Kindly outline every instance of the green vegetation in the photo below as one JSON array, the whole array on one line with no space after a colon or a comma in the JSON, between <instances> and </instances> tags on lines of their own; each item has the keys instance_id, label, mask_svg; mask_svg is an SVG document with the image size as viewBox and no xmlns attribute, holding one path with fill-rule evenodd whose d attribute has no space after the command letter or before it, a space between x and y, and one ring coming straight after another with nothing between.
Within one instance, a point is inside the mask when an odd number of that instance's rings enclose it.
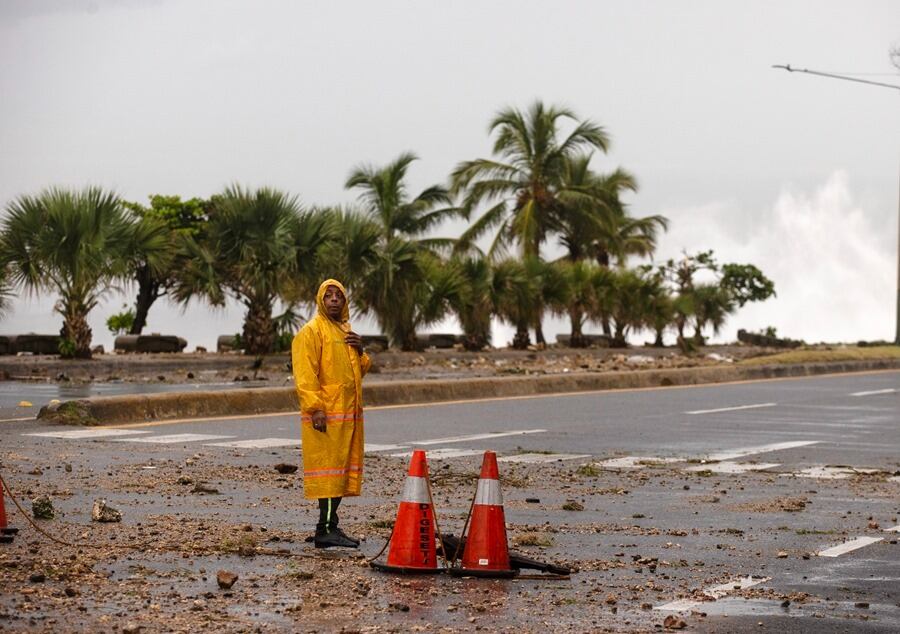
<instances>
[{"instance_id":1,"label":"green vegetation","mask_svg":"<svg viewBox=\"0 0 900 634\"><path fill-rule=\"evenodd\" d=\"M135 320L135 312L126 308L128 307L123 307L123 312L111 315L106 321L107 327L111 334L118 335L130 332Z\"/></svg>"},{"instance_id":2,"label":"green vegetation","mask_svg":"<svg viewBox=\"0 0 900 634\"><path fill-rule=\"evenodd\" d=\"M855 347L813 348L793 350L770 355L759 356L741 360L739 364L748 365L781 364L851 361L874 359L891 359L900 358L900 346L886 345L885 346Z\"/></svg>"},{"instance_id":3,"label":"green vegetation","mask_svg":"<svg viewBox=\"0 0 900 634\"><path fill-rule=\"evenodd\" d=\"M654 266L634 266L631 259L651 257L669 221L661 215L633 216L624 197L639 190L636 177L620 166L604 173L593 168L594 158L610 151L609 135L602 126L567 109L536 102L526 109L504 108L490 121L491 157L461 161L453 170L446 185L434 184L413 195L407 174L418 157L407 151L383 166L362 165L352 170L344 186L360 195L356 204L343 207L304 207L295 195L272 188L249 189L235 184L207 199L155 194L146 205L121 200L115 194L91 187L80 191L51 188L37 195L23 195L9 204L0 232L0 314L15 290L58 295L57 310L63 318L61 354L67 357L90 357L91 333L86 318L110 287L137 290L133 307L108 318L107 325L113 333L142 333L154 302L164 296L186 305L194 299L219 308L230 298L246 308L240 346L250 356L286 350L299 325L314 312L313 296L321 280L332 276L347 283L356 313L373 316L394 347L416 349L416 332L449 316L458 318L466 350L478 351L491 344L491 321L496 318L515 327L514 348L545 344L541 323L548 314L569 318L573 348L589 345L584 328L592 323L600 327L611 345L625 346L630 333L650 329L661 346L666 332L675 332L684 351L703 343L704 331L717 332L729 315L749 301L763 301L774 294L773 284L753 264L717 263L711 250ZM457 238L435 237L448 220L472 220ZM547 248L556 245L562 249L559 259L546 259ZM481 238L489 238L488 249L479 248Z\"/></svg>"}]
</instances>

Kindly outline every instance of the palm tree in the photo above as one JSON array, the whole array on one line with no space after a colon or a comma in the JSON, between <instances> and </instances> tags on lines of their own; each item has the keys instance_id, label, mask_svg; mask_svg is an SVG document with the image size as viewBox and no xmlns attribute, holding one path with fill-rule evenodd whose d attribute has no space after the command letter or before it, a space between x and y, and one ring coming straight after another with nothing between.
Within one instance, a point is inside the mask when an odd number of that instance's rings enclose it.
<instances>
[{"instance_id":1,"label":"palm tree","mask_svg":"<svg viewBox=\"0 0 900 634\"><path fill-rule=\"evenodd\" d=\"M587 347L588 342L583 333L583 327L590 314L595 311L596 303L594 281L596 266L584 260L572 261L562 260L554 263L566 280L564 285L566 290L565 311L570 320L571 330L569 346L573 348L580 348Z\"/></svg>"},{"instance_id":2,"label":"palm tree","mask_svg":"<svg viewBox=\"0 0 900 634\"><path fill-rule=\"evenodd\" d=\"M139 227L128 218L118 197L97 187L89 187L80 191L52 188L36 196L22 195L8 206L0 240L0 256L4 265L9 267L11 281L31 292L49 291L60 294L54 309L63 316L61 354L90 359L92 330L86 321L90 312L114 283L123 279L126 273L128 259L135 249L142 249L151 268L161 269L167 247L164 235L160 232Z\"/></svg>"},{"instance_id":3,"label":"palm tree","mask_svg":"<svg viewBox=\"0 0 900 634\"><path fill-rule=\"evenodd\" d=\"M431 270L436 263L437 253L452 246L454 240L423 237L445 220L461 212L452 206L449 194L445 188L436 185L427 188L413 198L408 194L405 180L409 166L418 158L410 153L405 153L384 167L365 166L356 168L346 182L346 188L359 190L363 211L370 224L364 229L360 220L354 220L368 248L375 246L361 276L358 271L350 280L356 306L364 313L372 312L382 329L391 339L393 344L407 350L416 349L416 329L433 321L435 300L431 293ZM377 240L374 245L368 240L373 230L377 231Z\"/></svg>"},{"instance_id":4,"label":"palm tree","mask_svg":"<svg viewBox=\"0 0 900 634\"><path fill-rule=\"evenodd\" d=\"M182 243L190 255L174 291L174 297L184 303L197 296L205 298L214 306L224 306L226 297L231 296L243 304L246 310L242 333L243 347L248 354L264 354L272 351L276 335L276 325L273 313L276 300L285 298L288 304L302 293L297 289L311 289L318 276L315 266L315 253L327 243L331 236L319 214L302 211L297 198L275 189L261 188L254 192L236 185L228 188L217 200L211 212L204 239L198 241L185 235ZM310 226L323 229L310 231Z\"/></svg>"},{"instance_id":5,"label":"palm tree","mask_svg":"<svg viewBox=\"0 0 900 634\"><path fill-rule=\"evenodd\" d=\"M494 299L496 316L515 327L516 331L511 346L516 349L526 349L530 344L528 329L535 319L537 290L535 286L535 279L529 276L523 261L515 259L507 259L494 264L492 275L492 295Z\"/></svg>"},{"instance_id":6,"label":"palm tree","mask_svg":"<svg viewBox=\"0 0 900 634\"><path fill-rule=\"evenodd\" d=\"M489 130L496 135L493 151L497 159L476 159L458 164L452 175L452 192L465 192L463 208L468 216L480 204L490 205L480 218L460 237L460 248L470 248L474 241L492 229L498 230L488 253L492 256L500 255L509 245L518 245L522 256L539 256L541 246L549 234L559 229L563 206L561 198L566 194L564 178L568 160L587 151L607 151L610 140L602 127L588 120L579 121L571 110L548 106L537 100L525 113L513 108L503 109L491 122ZM575 128L560 141L560 124L566 120L574 122Z\"/></svg>"},{"instance_id":7,"label":"palm tree","mask_svg":"<svg viewBox=\"0 0 900 634\"><path fill-rule=\"evenodd\" d=\"M567 256L569 260L593 259L603 266L610 266L613 257L621 267L630 255L644 257L652 255L655 250L659 231L667 228L668 220L660 214L634 218L628 214L627 207L621 198L624 192L637 192L638 186L635 176L620 168L608 174L594 173L589 167L591 155L580 155L568 161L564 175L565 191L561 197L566 207L560 232L560 243L567 249Z\"/></svg>"},{"instance_id":8,"label":"palm tree","mask_svg":"<svg viewBox=\"0 0 900 634\"><path fill-rule=\"evenodd\" d=\"M444 284L456 291L447 295L448 309L455 314L463 332L463 347L469 351L479 351L491 344L491 320L497 309L497 299L505 292L503 287L508 281L487 258L475 256L454 256L442 268L446 277L456 280L454 284Z\"/></svg>"},{"instance_id":9,"label":"palm tree","mask_svg":"<svg viewBox=\"0 0 900 634\"><path fill-rule=\"evenodd\" d=\"M451 239L434 239L422 238L423 234L437 227L440 223L461 213L459 209L452 207L450 195L446 188L438 185L429 186L411 200L408 195L405 180L410 165L419 158L408 152L402 154L392 162L383 167L361 166L354 169L345 184L345 188L361 190L360 199L366 214L379 225L384 243L396 237L416 239L418 244L429 249L441 249L454 245Z\"/></svg>"}]
</instances>

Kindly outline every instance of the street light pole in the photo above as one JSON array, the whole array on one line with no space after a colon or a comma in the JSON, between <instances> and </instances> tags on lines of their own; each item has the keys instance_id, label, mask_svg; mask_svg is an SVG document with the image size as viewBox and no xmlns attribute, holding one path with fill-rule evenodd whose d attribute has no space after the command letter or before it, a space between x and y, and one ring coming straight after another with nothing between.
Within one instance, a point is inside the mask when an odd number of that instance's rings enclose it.
<instances>
[{"instance_id":1,"label":"street light pole","mask_svg":"<svg viewBox=\"0 0 900 634\"><path fill-rule=\"evenodd\" d=\"M900 85L871 81L848 76L805 69L796 69L787 64L785 65L774 65L771 67L781 69L791 72L797 72L829 78L861 83L900 91ZM896 307L896 326L894 344L900 346L900 198L898 198L898 248L897 284ZM897 183L900 184L900 178Z\"/></svg>"}]
</instances>

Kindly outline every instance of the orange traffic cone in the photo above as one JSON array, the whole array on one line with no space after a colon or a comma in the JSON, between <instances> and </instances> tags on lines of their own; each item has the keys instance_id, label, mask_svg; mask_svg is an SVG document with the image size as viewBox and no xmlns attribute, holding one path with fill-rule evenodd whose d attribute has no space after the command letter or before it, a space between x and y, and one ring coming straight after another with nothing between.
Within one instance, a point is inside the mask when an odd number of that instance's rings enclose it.
<instances>
[{"instance_id":1,"label":"orange traffic cone","mask_svg":"<svg viewBox=\"0 0 900 634\"><path fill-rule=\"evenodd\" d=\"M13 537L19 530L15 528L8 527L4 501L5 493L3 485L0 483L0 543L9 543L13 541Z\"/></svg>"},{"instance_id":2,"label":"orange traffic cone","mask_svg":"<svg viewBox=\"0 0 900 634\"><path fill-rule=\"evenodd\" d=\"M513 577L519 572L511 568L505 524L505 518L496 455L493 451L487 451L484 455L481 472L471 513L471 521L462 556L461 567L452 569L450 573L459 576L496 577Z\"/></svg>"},{"instance_id":3,"label":"orange traffic cone","mask_svg":"<svg viewBox=\"0 0 900 634\"><path fill-rule=\"evenodd\" d=\"M399 507L396 521L390 539L390 547L386 564L371 562L373 567L382 571L402 573L442 573L443 568L438 568L435 541L435 517L428 482L428 473L425 452L417 449L412 456Z\"/></svg>"}]
</instances>

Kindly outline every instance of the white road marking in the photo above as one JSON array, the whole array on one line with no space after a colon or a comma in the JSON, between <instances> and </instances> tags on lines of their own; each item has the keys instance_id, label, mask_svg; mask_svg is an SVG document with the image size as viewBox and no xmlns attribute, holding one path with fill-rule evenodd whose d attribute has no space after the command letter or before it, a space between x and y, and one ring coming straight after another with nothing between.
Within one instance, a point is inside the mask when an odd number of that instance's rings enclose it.
<instances>
[{"instance_id":1,"label":"white road marking","mask_svg":"<svg viewBox=\"0 0 900 634\"><path fill-rule=\"evenodd\" d=\"M485 451L478 449L439 448L427 451L426 458L430 460L438 460L478 455L482 455ZM389 454L393 457L406 458L413 456L413 450L408 452Z\"/></svg>"},{"instance_id":2,"label":"white road marking","mask_svg":"<svg viewBox=\"0 0 900 634\"><path fill-rule=\"evenodd\" d=\"M898 390L894 388L889 388L887 389L874 390L868 391L863 391L850 394L857 397L862 396L876 395L894 393Z\"/></svg>"},{"instance_id":3,"label":"white road marking","mask_svg":"<svg viewBox=\"0 0 900 634\"><path fill-rule=\"evenodd\" d=\"M746 578L740 578L735 581L711 587L703 590L703 594L717 600L736 590L742 590L752 587L770 580L770 577L755 577L749 576ZM663 605L654 607L653 610L672 611L685 611L702 604L704 602L688 599L681 599Z\"/></svg>"},{"instance_id":4,"label":"white road marking","mask_svg":"<svg viewBox=\"0 0 900 634\"><path fill-rule=\"evenodd\" d=\"M545 463L586 458L592 457L587 454L551 454L529 453L506 456L498 458L498 462L529 463Z\"/></svg>"},{"instance_id":5,"label":"white road marking","mask_svg":"<svg viewBox=\"0 0 900 634\"><path fill-rule=\"evenodd\" d=\"M883 541L883 538L879 538L862 536L833 547L822 550L816 554L821 557L836 557L859 549L877 542Z\"/></svg>"},{"instance_id":6,"label":"white road marking","mask_svg":"<svg viewBox=\"0 0 900 634\"><path fill-rule=\"evenodd\" d=\"M427 446L431 445L491 439L500 437L540 433L545 433L547 429L531 429L527 430L518 430L503 432L493 432L463 436L455 436L411 442L409 444L413 446Z\"/></svg>"},{"instance_id":7,"label":"white road marking","mask_svg":"<svg viewBox=\"0 0 900 634\"><path fill-rule=\"evenodd\" d=\"M885 532L900 532L900 525L884 529Z\"/></svg>"},{"instance_id":8,"label":"white road marking","mask_svg":"<svg viewBox=\"0 0 900 634\"><path fill-rule=\"evenodd\" d=\"M108 428L102 429L89 429L66 431L62 431L31 433L22 434L26 436L47 437L51 438L68 439L72 440L121 436L127 436L139 434L145 434L150 432Z\"/></svg>"},{"instance_id":9,"label":"white road marking","mask_svg":"<svg viewBox=\"0 0 900 634\"><path fill-rule=\"evenodd\" d=\"M300 446L301 442L296 438L263 438L259 439L254 439L214 443L207 443L206 446L211 446L231 448L251 449L256 448L270 448L288 446Z\"/></svg>"},{"instance_id":10,"label":"white road marking","mask_svg":"<svg viewBox=\"0 0 900 634\"><path fill-rule=\"evenodd\" d=\"M737 474L753 471L759 471L769 469L780 466L780 463L739 463L726 461L726 462L713 463L704 465L698 465L687 468L685 471L694 472L709 471L714 473Z\"/></svg>"},{"instance_id":11,"label":"white road marking","mask_svg":"<svg viewBox=\"0 0 900 634\"><path fill-rule=\"evenodd\" d=\"M816 444L821 441L787 441L778 443L743 448L712 454L707 457L707 461L727 461L752 455L805 446Z\"/></svg>"},{"instance_id":12,"label":"white road marking","mask_svg":"<svg viewBox=\"0 0 900 634\"><path fill-rule=\"evenodd\" d=\"M683 462L684 460L680 458L637 456L625 456L618 458L614 458L601 461L595 464L601 468L606 469L636 469L645 467L672 463Z\"/></svg>"},{"instance_id":13,"label":"white road marking","mask_svg":"<svg viewBox=\"0 0 900 634\"><path fill-rule=\"evenodd\" d=\"M364 449L365 453L372 453L384 451L390 451L400 449L405 449L408 445L384 444L366 443Z\"/></svg>"},{"instance_id":14,"label":"white road marking","mask_svg":"<svg viewBox=\"0 0 900 634\"><path fill-rule=\"evenodd\" d=\"M223 435L201 434L184 433L182 434L176 434L136 438L114 439L114 442L135 442L161 444L170 444L222 439L229 438L234 438L234 436Z\"/></svg>"},{"instance_id":15,"label":"white road marking","mask_svg":"<svg viewBox=\"0 0 900 634\"><path fill-rule=\"evenodd\" d=\"M878 469L855 468L849 467L832 467L820 465L801 470L793 473L779 474L783 476L790 476L820 479L846 479L858 474L868 474L879 473Z\"/></svg>"},{"instance_id":16,"label":"white road marking","mask_svg":"<svg viewBox=\"0 0 900 634\"><path fill-rule=\"evenodd\" d=\"M900 476L894 476L888 478L888 481L895 482L900 482Z\"/></svg>"},{"instance_id":17,"label":"white road marking","mask_svg":"<svg viewBox=\"0 0 900 634\"><path fill-rule=\"evenodd\" d=\"M686 411L685 414L693 415L697 415L715 413L743 410L772 407L777 405L777 403L772 402L770 403L755 404L749 405L703 410Z\"/></svg>"}]
</instances>

